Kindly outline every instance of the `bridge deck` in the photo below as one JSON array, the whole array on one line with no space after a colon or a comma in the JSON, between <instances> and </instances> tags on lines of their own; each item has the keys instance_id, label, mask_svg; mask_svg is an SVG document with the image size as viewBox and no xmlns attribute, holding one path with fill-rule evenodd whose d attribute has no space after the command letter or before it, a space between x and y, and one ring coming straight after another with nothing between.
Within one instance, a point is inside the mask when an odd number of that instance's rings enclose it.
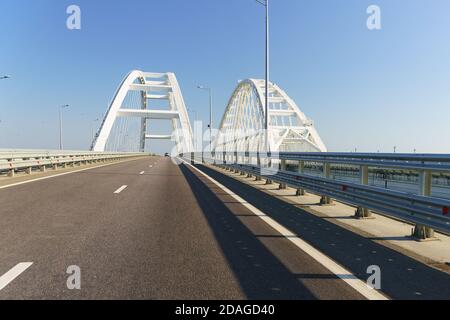
<instances>
[{"instance_id":1,"label":"bridge deck","mask_svg":"<svg viewBox=\"0 0 450 320\"><path fill-rule=\"evenodd\" d=\"M0 291L0 299L85 299L89 298L184 299L363 299L362 295L329 271L318 262L264 222L245 206L226 193L201 174L188 166L176 166L167 158L152 157L88 170L16 186L0 190L1 215L0 224L0 276L21 262L34 262L31 266ZM382 264L384 291L393 298L432 299L450 296L450 276L358 235L330 223L331 233L316 224L320 220L297 208L294 212L283 202L211 169L201 166L202 170L291 230L361 278L367 278L360 263L355 262L357 256L369 263ZM74 264L81 268L81 290L69 291L66 286L66 268ZM308 226L308 235L297 225ZM389 262L392 257L396 263Z\"/></svg>"}]
</instances>

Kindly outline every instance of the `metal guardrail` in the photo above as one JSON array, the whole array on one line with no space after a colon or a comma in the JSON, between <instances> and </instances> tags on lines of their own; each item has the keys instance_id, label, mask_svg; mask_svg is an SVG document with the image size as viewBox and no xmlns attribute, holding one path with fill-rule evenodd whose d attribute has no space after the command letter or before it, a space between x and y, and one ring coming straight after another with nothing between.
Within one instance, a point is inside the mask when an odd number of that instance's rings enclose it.
<instances>
[{"instance_id":1,"label":"metal guardrail","mask_svg":"<svg viewBox=\"0 0 450 320\"><path fill-rule=\"evenodd\" d=\"M213 163L218 166L263 178L302 190L306 190L322 196L326 200L331 198L357 207L361 209L373 210L417 225L450 234L450 218L449 214L450 200L438 198L431 196L431 180L432 172L450 172L450 155L363 154L333 153L285 153L265 154L247 153L216 154L209 158L201 154L190 154L184 159ZM419 195L368 185L369 167L380 168L400 168L406 170L417 171L420 177ZM332 179L330 172L330 165L336 163L347 164L360 166L360 183L355 183ZM316 176L305 174L302 170L305 162L317 162L323 164L323 176ZM254 163L255 158L258 158L257 163L267 163L269 159L279 159L281 169L269 167L262 168ZM286 161L299 161L298 172L286 171Z\"/></svg>"},{"instance_id":2,"label":"metal guardrail","mask_svg":"<svg viewBox=\"0 0 450 320\"><path fill-rule=\"evenodd\" d=\"M128 153L106 152L69 151L24 150L0 150L0 172L8 172L9 176L14 176L15 171L25 170L29 173L36 168L40 168L43 172L48 166L52 166L56 170L59 166L64 167L67 165L79 163L86 163L99 161L116 160L127 158L143 156L149 155L142 153Z\"/></svg>"},{"instance_id":3,"label":"metal guardrail","mask_svg":"<svg viewBox=\"0 0 450 320\"><path fill-rule=\"evenodd\" d=\"M429 170L435 172L445 172L450 173L450 154L396 154L374 153L305 153L283 152L275 153L261 154L262 157L266 157L274 159L297 161L341 164L361 166L367 166L381 168L390 168L416 171L419 170ZM238 157L251 158L258 158L259 154L255 152L241 152L234 154Z\"/></svg>"}]
</instances>

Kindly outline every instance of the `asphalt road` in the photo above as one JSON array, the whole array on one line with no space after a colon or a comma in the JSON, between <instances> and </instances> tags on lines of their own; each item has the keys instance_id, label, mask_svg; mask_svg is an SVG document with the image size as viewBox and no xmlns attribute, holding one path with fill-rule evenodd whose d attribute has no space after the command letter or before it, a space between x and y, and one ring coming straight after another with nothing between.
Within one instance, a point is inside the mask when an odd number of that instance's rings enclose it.
<instances>
[{"instance_id":1,"label":"asphalt road","mask_svg":"<svg viewBox=\"0 0 450 320\"><path fill-rule=\"evenodd\" d=\"M364 299L360 294L253 214L249 209L236 201L193 169L186 166L175 166L170 159L154 157L127 162L29 183L0 190L0 286L3 275L20 263L33 262L30 266L0 290L0 299L268 299ZM367 276L359 266L373 261L356 262L355 255L365 260L375 249L383 260L396 259L390 265L382 263L393 276L386 276L388 283L387 290L394 298L450 298L450 276L435 270L331 224L333 235L340 232L344 235L335 240L337 248L327 246L332 239L324 237L322 245L318 240L291 224L297 220L320 233L323 228L315 225L318 219L301 212L290 212L288 221L282 220L288 205L208 168L201 168L253 204L301 235L323 252L350 269L363 280ZM72 265L80 266L81 274L81 290L68 290L66 283L69 276L65 271ZM361 242L363 247L354 247Z\"/></svg>"}]
</instances>

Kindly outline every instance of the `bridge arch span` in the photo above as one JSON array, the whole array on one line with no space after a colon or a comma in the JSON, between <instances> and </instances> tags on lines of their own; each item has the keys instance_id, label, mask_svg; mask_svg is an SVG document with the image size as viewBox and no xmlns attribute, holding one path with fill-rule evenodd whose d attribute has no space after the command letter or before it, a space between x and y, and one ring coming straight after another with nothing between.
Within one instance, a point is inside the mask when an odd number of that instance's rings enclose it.
<instances>
[{"instance_id":1,"label":"bridge arch span","mask_svg":"<svg viewBox=\"0 0 450 320\"><path fill-rule=\"evenodd\" d=\"M134 125L137 135L136 139L128 138L132 143L138 141L138 150L126 150L145 152L146 141L154 139L165 139L175 141L178 153L186 153L192 151L192 131L185 103L177 80L175 74L171 73L163 73L145 72L138 70L132 70L124 79L117 90L112 100L98 132L94 138L91 148L94 151L105 151L108 147L108 143L111 138L114 126L120 118L133 119L140 122ZM171 134L149 134L149 126L148 119L161 120L166 120L171 122ZM117 140L124 140L128 133L122 128L118 134L122 136Z\"/></svg>"},{"instance_id":2,"label":"bridge arch span","mask_svg":"<svg viewBox=\"0 0 450 320\"><path fill-rule=\"evenodd\" d=\"M239 82L230 99L224 113L214 145L215 152L236 151L240 152L261 150L265 140L264 124L265 120L265 80L247 79ZM269 115L268 138L270 151L275 152L327 152L326 147L314 126L313 121L307 118L294 101L276 84L269 83Z\"/></svg>"}]
</instances>

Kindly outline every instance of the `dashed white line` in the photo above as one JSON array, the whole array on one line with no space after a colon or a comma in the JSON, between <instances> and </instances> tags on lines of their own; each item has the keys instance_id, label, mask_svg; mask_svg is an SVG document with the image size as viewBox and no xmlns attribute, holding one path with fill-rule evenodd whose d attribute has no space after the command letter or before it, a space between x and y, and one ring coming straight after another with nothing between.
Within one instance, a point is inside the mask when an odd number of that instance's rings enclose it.
<instances>
[{"instance_id":1,"label":"dashed white line","mask_svg":"<svg viewBox=\"0 0 450 320\"><path fill-rule=\"evenodd\" d=\"M140 172L140 175L144 175L145 171L141 171L143 172Z\"/></svg>"},{"instance_id":2,"label":"dashed white line","mask_svg":"<svg viewBox=\"0 0 450 320\"><path fill-rule=\"evenodd\" d=\"M128 187L129 186L125 185L121 187L114 192L114 194L119 194L120 193Z\"/></svg>"},{"instance_id":3,"label":"dashed white line","mask_svg":"<svg viewBox=\"0 0 450 320\"><path fill-rule=\"evenodd\" d=\"M21 274L33 264L32 262L23 262L25 263L20 263L11 269L6 273L0 277L0 290L4 289L4 288Z\"/></svg>"},{"instance_id":4,"label":"dashed white line","mask_svg":"<svg viewBox=\"0 0 450 320\"><path fill-rule=\"evenodd\" d=\"M4 189L12 187L26 184L30 183L49 179L63 176L71 174L78 173L103 167L110 166L123 163L127 161L133 161L131 160L125 160L123 161L116 162L85 168L71 171L42 177L38 178L34 178L29 180L24 181L10 184L2 186L0 186L0 189Z\"/></svg>"},{"instance_id":5,"label":"dashed white line","mask_svg":"<svg viewBox=\"0 0 450 320\"><path fill-rule=\"evenodd\" d=\"M191 167L227 193L242 205L248 209L265 222L300 249L337 276L366 298L370 300L388 300L388 298L379 292L371 288L364 282L351 273L351 272L303 240L295 234L277 222L236 194L199 169L187 162L183 160L182 161L187 165Z\"/></svg>"}]
</instances>

